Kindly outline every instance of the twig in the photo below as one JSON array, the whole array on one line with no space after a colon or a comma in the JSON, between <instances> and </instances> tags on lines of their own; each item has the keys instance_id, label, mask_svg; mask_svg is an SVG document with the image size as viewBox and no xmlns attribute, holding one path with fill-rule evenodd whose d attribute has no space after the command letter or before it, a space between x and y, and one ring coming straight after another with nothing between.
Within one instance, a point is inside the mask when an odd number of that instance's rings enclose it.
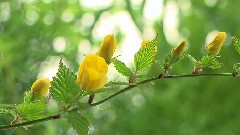
<instances>
[{"instance_id":1,"label":"twig","mask_svg":"<svg viewBox=\"0 0 240 135\"><path fill-rule=\"evenodd\" d=\"M35 120L25 122L21 123L14 124L10 125L4 125L0 126L0 130L5 130L14 128L19 127L30 125L46 121L51 120L60 119L61 118L60 114L55 115L51 116L50 116L43 118Z\"/></svg>"},{"instance_id":2,"label":"twig","mask_svg":"<svg viewBox=\"0 0 240 135\"><path fill-rule=\"evenodd\" d=\"M131 89L141 84L143 84L153 81L161 79L179 78L196 77L205 77L216 76L220 76L224 77L222 76L237 77L232 73L211 73L213 74L209 73L211 74L193 74L177 75L168 75L160 77L155 77L147 79L135 84L136 85L131 85L123 89L122 89L115 93L95 103L91 104L91 106L95 106L99 105L103 103L120 94L130 90Z\"/></svg>"}]
</instances>

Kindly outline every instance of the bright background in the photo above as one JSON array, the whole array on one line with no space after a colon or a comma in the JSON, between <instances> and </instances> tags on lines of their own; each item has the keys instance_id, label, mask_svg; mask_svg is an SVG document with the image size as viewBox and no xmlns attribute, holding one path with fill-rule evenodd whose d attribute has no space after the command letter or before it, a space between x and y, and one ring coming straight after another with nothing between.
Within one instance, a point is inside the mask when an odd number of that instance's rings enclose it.
<instances>
[{"instance_id":1,"label":"bright background","mask_svg":"<svg viewBox=\"0 0 240 135\"><path fill-rule=\"evenodd\" d=\"M164 59L174 46L183 40L187 40L188 44L187 52L199 60L205 53L204 47L214 36L219 31L225 31L228 37L220 53L220 61L225 64L221 69L213 70L205 69L203 73L216 72L232 72L232 65L240 60L231 42L231 36L235 35L240 37L240 1L225 0L140 0L19 0L1 0L0 7L0 103L21 103L23 99L23 93L29 89L36 78L43 77L51 77L55 75L60 57L63 56L64 62L72 71L77 72L79 64L85 55L96 52L106 34L115 34L118 41L116 56L120 55L119 59L125 62L132 68L134 54L138 49L143 39L154 39L158 32L158 59ZM188 134L195 135L240 135L240 89L239 78L217 77L209 77L207 78L193 78L160 80L148 85L132 90L90 110L87 116L91 125L89 134L100 135L184 135ZM65 120L58 120L38 124L28 130L21 128L0 133L10 135L73 135L74 133ZM185 59L175 65L170 74L182 74L191 73L193 68L189 60ZM115 72L114 67L110 67L109 80L116 80L125 81L124 77ZM143 74L147 77L159 75L159 67L155 64L150 71ZM9 115L0 116L0 124L8 124L14 118ZM49 114L55 114L56 104L50 104ZM100 100L105 94L96 97L95 101Z\"/></svg>"}]
</instances>

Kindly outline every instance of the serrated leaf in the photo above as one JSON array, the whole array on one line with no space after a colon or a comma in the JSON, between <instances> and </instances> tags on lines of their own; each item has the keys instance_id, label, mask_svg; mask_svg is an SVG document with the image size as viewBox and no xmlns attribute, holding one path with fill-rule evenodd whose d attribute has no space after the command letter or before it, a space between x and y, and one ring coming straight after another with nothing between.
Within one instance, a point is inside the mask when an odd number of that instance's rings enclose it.
<instances>
[{"instance_id":1,"label":"serrated leaf","mask_svg":"<svg viewBox=\"0 0 240 135\"><path fill-rule=\"evenodd\" d=\"M56 76L53 77L53 81L51 82L51 86L49 91L50 91L52 97L57 101L61 103L67 104L70 103L76 99L82 91L76 83L77 76L72 73L74 72L72 72L60 61L58 72L57 71Z\"/></svg>"},{"instance_id":2,"label":"serrated leaf","mask_svg":"<svg viewBox=\"0 0 240 135\"><path fill-rule=\"evenodd\" d=\"M170 67L171 65L172 59L172 55L170 54L166 56L164 63L164 69L166 69Z\"/></svg>"},{"instance_id":3,"label":"serrated leaf","mask_svg":"<svg viewBox=\"0 0 240 135\"><path fill-rule=\"evenodd\" d=\"M220 68L223 64L217 61L215 57L213 56L203 56L201 60L201 63L202 67L207 67L213 69Z\"/></svg>"},{"instance_id":4,"label":"serrated leaf","mask_svg":"<svg viewBox=\"0 0 240 135\"><path fill-rule=\"evenodd\" d=\"M188 59L189 57L189 59L192 63L194 66L195 68L198 64L198 63L196 59L192 56L189 54L185 53L185 55Z\"/></svg>"},{"instance_id":5,"label":"serrated leaf","mask_svg":"<svg viewBox=\"0 0 240 135\"><path fill-rule=\"evenodd\" d=\"M136 71L143 71L149 68L153 63L154 57L155 59L156 51L156 38L151 41L147 43L142 47L140 48L138 52L134 55L134 61L136 69Z\"/></svg>"},{"instance_id":6,"label":"serrated leaf","mask_svg":"<svg viewBox=\"0 0 240 135\"><path fill-rule=\"evenodd\" d=\"M16 109L16 106L12 104L0 104L0 115L7 114L9 113L13 115L16 115L15 109L16 111L15 107Z\"/></svg>"},{"instance_id":7,"label":"serrated leaf","mask_svg":"<svg viewBox=\"0 0 240 135\"><path fill-rule=\"evenodd\" d=\"M133 77L133 74L129 68L122 62L116 59L113 61L114 66L118 72L124 76L131 78Z\"/></svg>"},{"instance_id":8,"label":"serrated leaf","mask_svg":"<svg viewBox=\"0 0 240 135\"><path fill-rule=\"evenodd\" d=\"M28 91L24 93L24 103L30 103L32 100L32 95L30 91Z\"/></svg>"},{"instance_id":9,"label":"serrated leaf","mask_svg":"<svg viewBox=\"0 0 240 135\"><path fill-rule=\"evenodd\" d=\"M2 108L0 108L0 115L11 113L12 111L8 109Z\"/></svg>"},{"instance_id":10,"label":"serrated leaf","mask_svg":"<svg viewBox=\"0 0 240 135\"><path fill-rule=\"evenodd\" d=\"M236 71L234 72L240 72L240 63L236 63L233 65L233 69Z\"/></svg>"},{"instance_id":11,"label":"serrated leaf","mask_svg":"<svg viewBox=\"0 0 240 135\"><path fill-rule=\"evenodd\" d=\"M17 105L16 110L17 108L18 114L19 116L24 119L28 120L32 120L40 118L42 114L43 114L46 109L46 103L43 101L36 101L38 102L26 103L25 103Z\"/></svg>"},{"instance_id":12,"label":"serrated leaf","mask_svg":"<svg viewBox=\"0 0 240 135\"><path fill-rule=\"evenodd\" d=\"M157 60L156 63L160 66L159 70L160 72L164 72L165 68L164 66L165 62L161 60Z\"/></svg>"},{"instance_id":13,"label":"serrated leaf","mask_svg":"<svg viewBox=\"0 0 240 135\"><path fill-rule=\"evenodd\" d=\"M72 126L75 131L76 131L78 135L87 135L89 128L88 129L89 125L89 124L88 120L79 113L75 111L71 111L69 112L68 113L68 121Z\"/></svg>"},{"instance_id":14,"label":"serrated leaf","mask_svg":"<svg viewBox=\"0 0 240 135\"><path fill-rule=\"evenodd\" d=\"M235 49L240 55L240 41L235 35L233 38L233 44L235 48Z\"/></svg>"}]
</instances>

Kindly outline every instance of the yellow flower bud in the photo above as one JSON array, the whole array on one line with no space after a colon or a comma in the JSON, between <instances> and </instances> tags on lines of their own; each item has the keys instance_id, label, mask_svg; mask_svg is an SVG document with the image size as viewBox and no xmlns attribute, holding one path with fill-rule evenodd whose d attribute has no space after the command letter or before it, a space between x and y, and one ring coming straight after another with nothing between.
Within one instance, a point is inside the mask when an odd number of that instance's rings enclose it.
<instances>
[{"instance_id":1,"label":"yellow flower bud","mask_svg":"<svg viewBox=\"0 0 240 135\"><path fill-rule=\"evenodd\" d=\"M103 41L99 50L97 53L97 55L98 55L104 58L107 63L110 63L112 59L113 53L114 53L116 48L117 42L116 37L115 39L114 35L110 34L108 36L107 34L104 38L104 41Z\"/></svg>"},{"instance_id":2,"label":"yellow flower bud","mask_svg":"<svg viewBox=\"0 0 240 135\"><path fill-rule=\"evenodd\" d=\"M31 88L31 92L33 96L33 100L34 99L46 96L47 93L50 86L50 80L47 78L40 78L36 80L33 84Z\"/></svg>"},{"instance_id":3,"label":"yellow flower bud","mask_svg":"<svg viewBox=\"0 0 240 135\"><path fill-rule=\"evenodd\" d=\"M225 40L226 40L226 36L227 36L225 32L218 32L218 33L211 43L205 46L206 49L209 54L210 55L214 55L214 56L218 55L221 48Z\"/></svg>"},{"instance_id":4,"label":"yellow flower bud","mask_svg":"<svg viewBox=\"0 0 240 135\"><path fill-rule=\"evenodd\" d=\"M184 50L187 44L186 41L182 41L177 47L172 50L173 59L175 57L179 59L180 58L182 57Z\"/></svg>"},{"instance_id":5,"label":"yellow flower bud","mask_svg":"<svg viewBox=\"0 0 240 135\"><path fill-rule=\"evenodd\" d=\"M108 71L108 65L104 59L104 58L101 57L95 54L91 54L87 56L86 56L80 66L79 69L77 80L77 82L83 90L93 92L102 87L107 83L107 77L106 75Z\"/></svg>"}]
</instances>

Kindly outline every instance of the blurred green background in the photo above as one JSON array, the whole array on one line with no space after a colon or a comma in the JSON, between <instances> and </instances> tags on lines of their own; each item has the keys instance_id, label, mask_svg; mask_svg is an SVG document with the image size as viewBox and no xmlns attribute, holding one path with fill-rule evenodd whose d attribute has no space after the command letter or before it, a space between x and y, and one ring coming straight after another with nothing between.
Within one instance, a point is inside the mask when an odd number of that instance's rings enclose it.
<instances>
[{"instance_id":1,"label":"blurred green background","mask_svg":"<svg viewBox=\"0 0 240 135\"><path fill-rule=\"evenodd\" d=\"M1 0L0 7L0 103L10 104L23 102L23 92L30 89L32 83L39 77L52 77L56 72L61 55L66 65L73 71L77 72L78 66L85 54L95 53L100 45L105 35L111 33L115 35L118 41L118 47L115 56L120 55L120 59L131 66L134 54L144 39L153 39L158 32L158 59L163 59L171 50L175 46L183 40L187 40L188 44L187 52L197 59L206 54L204 47L218 31L225 31L228 37L220 53L221 57L218 59L225 64L221 69L214 70L204 69L203 73L216 72L232 72L232 64L240 61L239 56L231 43L231 36L235 35L240 37L240 1L226 0L205 0L201 1L193 0L124 0L120 1L108 0ZM192 78L160 80L148 85L137 88L121 95L103 104L91 109L87 115L91 125L89 134L100 135L216 135L240 135L240 89L239 78L219 77L209 77L207 78ZM35 125L28 130L22 128L6 131L0 131L0 134L15 135L70 135L75 134L65 120L45 122ZM188 59L184 59L176 64L170 74L186 74L192 72L193 67ZM125 81L123 77L111 68L109 79ZM152 69L143 75L149 77L158 75L159 67L155 64ZM9 115L0 116L0 125L9 123L14 118ZM49 114L55 114L54 108L56 104L51 104L49 108ZM108 94L104 94L96 97L95 101L99 100Z\"/></svg>"}]
</instances>

